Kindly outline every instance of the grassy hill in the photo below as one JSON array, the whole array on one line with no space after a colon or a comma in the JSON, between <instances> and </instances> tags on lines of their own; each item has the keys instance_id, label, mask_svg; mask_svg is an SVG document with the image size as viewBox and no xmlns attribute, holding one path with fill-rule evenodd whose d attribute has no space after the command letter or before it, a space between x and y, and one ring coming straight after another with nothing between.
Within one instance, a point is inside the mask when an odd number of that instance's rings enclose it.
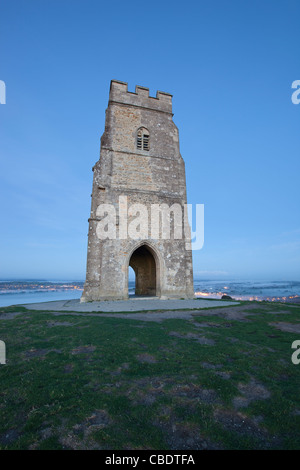
<instances>
[{"instance_id":1,"label":"grassy hill","mask_svg":"<svg viewBox=\"0 0 300 470\"><path fill-rule=\"evenodd\" d=\"M292 342L300 338L300 305L246 302L236 306L227 306L215 309L195 310L189 319L162 319L150 321L111 317L96 315L30 311L22 307L0 308L0 339L6 342L8 364L0 366L0 449L154 449L158 450L211 449L300 449L300 408L299 389L300 366L292 363Z\"/></svg>"}]
</instances>

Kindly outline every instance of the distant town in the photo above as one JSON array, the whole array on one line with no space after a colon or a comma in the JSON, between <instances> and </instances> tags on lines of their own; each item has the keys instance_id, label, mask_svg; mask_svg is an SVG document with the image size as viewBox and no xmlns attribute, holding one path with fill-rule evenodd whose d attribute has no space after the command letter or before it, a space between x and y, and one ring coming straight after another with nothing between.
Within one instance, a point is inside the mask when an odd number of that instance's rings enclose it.
<instances>
[{"instance_id":1,"label":"distant town","mask_svg":"<svg viewBox=\"0 0 300 470\"><path fill-rule=\"evenodd\" d=\"M229 293L230 295L229 299L240 301L262 301L296 303L300 303L300 294L299 296L300 283L296 281L278 282L270 283L272 289L270 294L270 288L262 282L251 283L247 282L244 283L240 282L236 284L234 281L226 281L228 285L226 286L220 281L203 281L195 279L195 298L201 298L220 299ZM22 294L26 295L38 293L50 294L66 292L71 293L78 290L78 297L80 297L84 286L84 281L57 281L35 280L0 280L0 295L3 300L5 294ZM134 294L134 290L135 280L129 280L129 294ZM20 303L20 296L16 303Z\"/></svg>"},{"instance_id":2,"label":"distant town","mask_svg":"<svg viewBox=\"0 0 300 470\"><path fill-rule=\"evenodd\" d=\"M0 293L2 294L12 292L25 292L32 291L39 292L64 291L68 291L77 290L82 291L83 289L84 281L57 282L49 281L38 281L27 281L0 281Z\"/></svg>"}]
</instances>

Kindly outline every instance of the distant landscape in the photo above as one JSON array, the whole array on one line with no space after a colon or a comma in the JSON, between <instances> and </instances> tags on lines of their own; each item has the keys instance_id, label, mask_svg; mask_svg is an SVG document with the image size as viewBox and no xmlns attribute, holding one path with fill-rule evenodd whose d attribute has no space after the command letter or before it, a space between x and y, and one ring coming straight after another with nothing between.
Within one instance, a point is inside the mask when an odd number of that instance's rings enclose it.
<instances>
[{"instance_id":1,"label":"distant landscape","mask_svg":"<svg viewBox=\"0 0 300 470\"><path fill-rule=\"evenodd\" d=\"M225 280L205 280L194 278L195 296L201 298L208 298L221 299L223 295L228 295L237 300L275 301L296 303L300 302L300 281L255 281L251 280L247 281ZM13 305L47 301L79 299L83 289L84 281L66 280L26 280L0 280L0 306L3 307ZM134 295L135 284L135 280L129 280L129 295Z\"/></svg>"}]
</instances>

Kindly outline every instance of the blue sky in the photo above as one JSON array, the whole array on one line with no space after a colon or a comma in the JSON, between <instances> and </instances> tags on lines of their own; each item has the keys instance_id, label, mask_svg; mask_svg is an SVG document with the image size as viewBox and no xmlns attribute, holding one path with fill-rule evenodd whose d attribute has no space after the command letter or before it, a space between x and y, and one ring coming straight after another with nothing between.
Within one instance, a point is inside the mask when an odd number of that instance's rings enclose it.
<instances>
[{"instance_id":1,"label":"blue sky","mask_svg":"<svg viewBox=\"0 0 300 470\"><path fill-rule=\"evenodd\" d=\"M98 159L111 78L126 81L131 92L137 84L149 87L153 97L157 89L173 94L174 121L179 128L181 152L186 164L188 203L205 205L205 241L203 249L193 253L195 275L204 279L253 279L300 280L300 220L299 213L300 105L291 103L292 81L300 79L300 4L298 0L247 0L137 2L86 0L1 0L0 5L0 79L6 82L6 105L0 105L0 183L1 203L0 278L84 279L85 275L88 223L93 165Z\"/></svg>"}]
</instances>

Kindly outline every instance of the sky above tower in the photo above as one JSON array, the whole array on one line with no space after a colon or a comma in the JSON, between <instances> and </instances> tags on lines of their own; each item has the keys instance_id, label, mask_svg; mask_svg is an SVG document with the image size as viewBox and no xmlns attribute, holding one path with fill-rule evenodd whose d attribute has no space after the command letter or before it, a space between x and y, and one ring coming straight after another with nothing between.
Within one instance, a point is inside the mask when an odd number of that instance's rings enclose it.
<instances>
[{"instance_id":1,"label":"sky above tower","mask_svg":"<svg viewBox=\"0 0 300 470\"><path fill-rule=\"evenodd\" d=\"M253 279L300 280L300 219L299 215L300 105L292 101L292 83L300 78L300 60L298 50L300 39L300 3L296 0L210 1L166 2L103 2L96 0L3 0L0 5L0 46L1 60L0 79L6 84L6 104L0 104L0 185L1 205L0 278L85 279L88 222L92 184L92 167L98 159L111 78L127 82L129 91L134 91L136 84L148 87L153 97L158 89L173 94L174 121L179 128L180 148L186 167L188 202L193 205L204 204L204 247L193 253L194 275L205 279Z\"/></svg>"}]
</instances>

